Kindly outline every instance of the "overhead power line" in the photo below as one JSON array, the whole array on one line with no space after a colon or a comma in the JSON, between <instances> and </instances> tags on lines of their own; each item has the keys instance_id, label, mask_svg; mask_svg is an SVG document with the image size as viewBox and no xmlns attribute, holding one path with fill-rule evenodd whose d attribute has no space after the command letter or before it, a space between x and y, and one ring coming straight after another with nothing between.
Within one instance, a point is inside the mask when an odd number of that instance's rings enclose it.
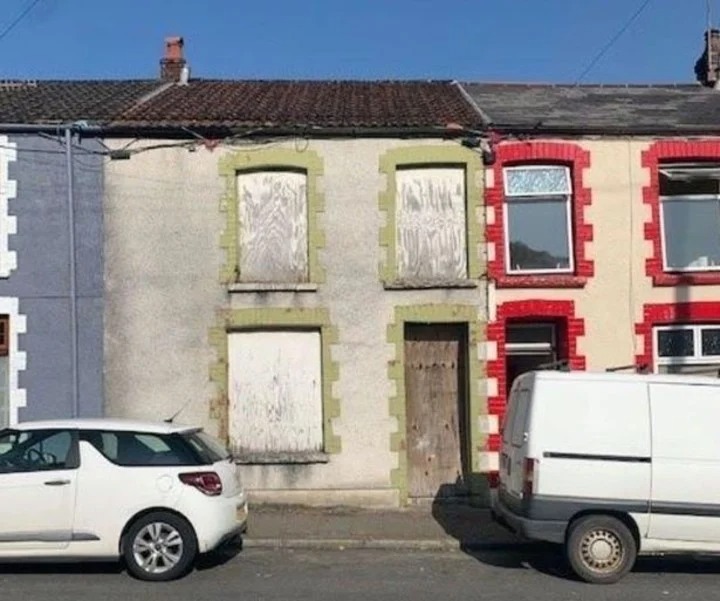
<instances>
[{"instance_id":1,"label":"overhead power line","mask_svg":"<svg viewBox=\"0 0 720 601\"><path fill-rule=\"evenodd\" d=\"M620 38L630 27L644 11L653 0L644 0L636 10L621 28L595 56L580 74L573 85L578 85Z\"/></svg>"},{"instance_id":2,"label":"overhead power line","mask_svg":"<svg viewBox=\"0 0 720 601\"><path fill-rule=\"evenodd\" d=\"M0 32L0 41L5 37L24 19L41 0L33 0L25 9L21 11L13 21L8 24L2 32Z\"/></svg>"}]
</instances>

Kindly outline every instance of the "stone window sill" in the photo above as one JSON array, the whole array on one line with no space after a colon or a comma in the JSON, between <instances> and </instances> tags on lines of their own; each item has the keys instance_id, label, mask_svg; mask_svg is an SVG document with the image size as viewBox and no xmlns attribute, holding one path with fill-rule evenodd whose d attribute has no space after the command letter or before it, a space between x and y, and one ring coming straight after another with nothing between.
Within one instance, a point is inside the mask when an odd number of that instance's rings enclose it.
<instances>
[{"instance_id":1,"label":"stone window sill","mask_svg":"<svg viewBox=\"0 0 720 601\"><path fill-rule=\"evenodd\" d=\"M244 282L240 283L233 283L228 286L229 293L245 293L268 292L316 292L318 289L318 285L313 283L282 283L260 282Z\"/></svg>"},{"instance_id":2,"label":"stone window sill","mask_svg":"<svg viewBox=\"0 0 720 601\"><path fill-rule=\"evenodd\" d=\"M466 279L460 279L458 280L396 280L383 282L383 287L387 290L422 289L469 289L476 288L480 285L477 281Z\"/></svg>"},{"instance_id":3,"label":"stone window sill","mask_svg":"<svg viewBox=\"0 0 720 601\"><path fill-rule=\"evenodd\" d=\"M299 452L255 453L243 453L234 455L234 460L236 464L249 465L271 465L294 464L315 464L328 463L331 457L326 453L318 451L319 452Z\"/></svg>"}]
</instances>

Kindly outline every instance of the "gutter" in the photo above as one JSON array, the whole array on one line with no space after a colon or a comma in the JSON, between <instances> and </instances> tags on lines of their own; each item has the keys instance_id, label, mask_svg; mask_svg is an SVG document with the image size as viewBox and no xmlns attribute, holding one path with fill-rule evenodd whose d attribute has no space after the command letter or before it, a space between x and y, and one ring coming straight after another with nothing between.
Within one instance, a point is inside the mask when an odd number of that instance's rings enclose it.
<instances>
[{"instance_id":1,"label":"gutter","mask_svg":"<svg viewBox=\"0 0 720 601\"><path fill-rule=\"evenodd\" d=\"M562 125L552 126L529 124L512 124L490 123L484 127L489 131L505 134L525 135L530 136L552 135L583 136L650 136L655 137L662 136L675 137L685 135L720 135L720 125L712 127L707 126L657 127L628 127L612 126L608 127L588 126L566 126Z\"/></svg>"},{"instance_id":2,"label":"gutter","mask_svg":"<svg viewBox=\"0 0 720 601\"><path fill-rule=\"evenodd\" d=\"M0 131L7 133L52 133L56 134L61 130L66 131L68 130L79 133L84 133L92 135L102 134L104 130L101 126L91 125L81 121L70 123L65 122L53 124L49 123L43 124L0 123Z\"/></svg>"}]
</instances>

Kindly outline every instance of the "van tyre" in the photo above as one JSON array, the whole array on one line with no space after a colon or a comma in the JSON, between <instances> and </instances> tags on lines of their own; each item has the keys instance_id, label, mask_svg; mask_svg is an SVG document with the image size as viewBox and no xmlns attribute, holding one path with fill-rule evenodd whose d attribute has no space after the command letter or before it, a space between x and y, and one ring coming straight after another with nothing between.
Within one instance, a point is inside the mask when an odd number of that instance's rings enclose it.
<instances>
[{"instance_id":1,"label":"van tyre","mask_svg":"<svg viewBox=\"0 0 720 601\"><path fill-rule=\"evenodd\" d=\"M592 515L579 519L571 525L566 544L566 552L571 568L579 578L587 582L597 584L611 584L621 579L633 568L637 555L637 545L631 532L623 522L613 517L604 515Z\"/></svg>"},{"instance_id":2,"label":"van tyre","mask_svg":"<svg viewBox=\"0 0 720 601\"><path fill-rule=\"evenodd\" d=\"M122 551L128 572L140 580L151 581L168 581L182 577L190 571L198 554L198 546L194 531L185 519L169 512L157 511L142 516L133 522L123 539Z\"/></svg>"}]
</instances>

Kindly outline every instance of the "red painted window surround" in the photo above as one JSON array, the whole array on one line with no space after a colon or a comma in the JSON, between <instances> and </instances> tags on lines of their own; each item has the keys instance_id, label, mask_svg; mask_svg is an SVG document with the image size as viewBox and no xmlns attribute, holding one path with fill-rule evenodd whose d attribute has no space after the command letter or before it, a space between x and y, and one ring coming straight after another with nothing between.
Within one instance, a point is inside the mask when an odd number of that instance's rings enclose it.
<instances>
[{"instance_id":1,"label":"red painted window surround","mask_svg":"<svg viewBox=\"0 0 720 601\"><path fill-rule=\"evenodd\" d=\"M663 161L684 161L720 160L720 141L698 140L677 141L673 140L663 140L655 143L642 153L642 166L649 169L650 184L643 188L643 202L651 208L651 221L644 223L644 238L652 243L653 252L652 257L646 260L646 275L653 279L653 286L704 285L720 284L720 272L664 272L663 265L661 234L662 226L660 216L659 181L658 166Z\"/></svg>"},{"instance_id":2,"label":"red painted window surround","mask_svg":"<svg viewBox=\"0 0 720 601\"><path fill-rule=\"evenodd\" d=\"M636 363L647 365L651 370L653 365L653 327L662 325L698 323L720 323L720 302L714 301L699 301L691 302L652 304L645 304L643 312L643 322L635 325L636 334L643 336L643 353L636 356Z\"/></svg>"},{"instance_id":3,"label":"red painted window surround","mask_svg":"<svg viewBox=\"0 0 720 601\"><path fill-rule=\"evenodd\" d=\"M585 333L584 319L575 317L574 301L527 300L529 301L512 301L503 303L498 306L496 320L487 326L487 341L495 342L497 347L496 359L487 362L487 377L497 379L497 396L488 398L488 412L501 420L505 412L507 391L505 349L505 335L507 322L555 320L561 324L558 341L559 355L568 359L571 370L586 370L586 358L578 354L577 339ZM499 451L501 444L500 435L489 435L487 451Z\"/></svg>"},{"instance_id":4,"label":"red painted window surround","mask_svg":"<svg viewBox=\"0 0 720 601\"><path fill-rule=\"evenodd\" d=\"M523 142L502 143L497 146L497 158L494 168L494 185L486 190L486 204L494 209L494 223L487 225L486 231L487 241L494 243L495 252L493 261L489 261L488 270L490 278L494 280L498 288L579 288L584 286L586 281L594 275L594 262L586 258L586 243L591 242L593 238L593 227L585 222L585 208L591 204L591 190L583 186L583 170L590 166L590 153L575 144L535 141L521 141ZM514 275L506 273L505 260L504 216L503 206L504 200L503 167L520 164L561 164L570 167L573 181L572 211L573 221L573 245L575 274Z\"/></svg>"}]
</instances>

